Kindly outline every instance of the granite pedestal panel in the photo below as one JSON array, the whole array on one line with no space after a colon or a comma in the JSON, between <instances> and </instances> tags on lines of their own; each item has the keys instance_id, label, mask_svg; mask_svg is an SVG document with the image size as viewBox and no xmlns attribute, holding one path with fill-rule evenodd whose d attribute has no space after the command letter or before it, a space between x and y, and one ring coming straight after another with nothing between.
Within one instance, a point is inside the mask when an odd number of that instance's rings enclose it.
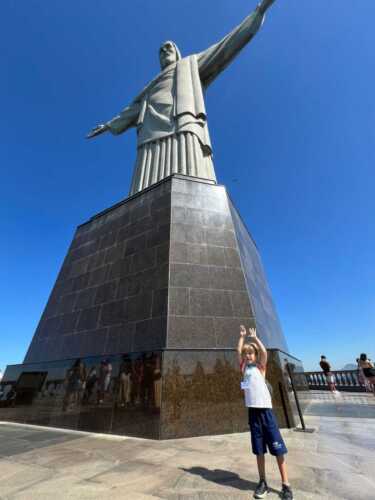
<instances>
[{"instance_id":1,"label":"granite pedestal panel","mask_svg":"<svg viewBox=\"0 0 375 500\"><path fill-rule=\"evenodd\" d=\"M159 438L167 438L246 430L247 424L239 383L239 376L235 350L240 324L257 327L258 333L267 347L284 352L288 351L267 284L257 248L223 187L206 181L174 175L96 216L78 228L22 365L7 368L2 385L7 385L8 400L3 401L0 417L83 429ZM284 425L295 425L291 406L283 401ZM75 383L71 381L74 372L79 374ZM17 397L9 388L16 385ZM281 364L271 356L271 364ZM274 381L275 390L279 391L278 382ZM276 378L284 376L281 369Z\"/></svg>"}]
</instances>

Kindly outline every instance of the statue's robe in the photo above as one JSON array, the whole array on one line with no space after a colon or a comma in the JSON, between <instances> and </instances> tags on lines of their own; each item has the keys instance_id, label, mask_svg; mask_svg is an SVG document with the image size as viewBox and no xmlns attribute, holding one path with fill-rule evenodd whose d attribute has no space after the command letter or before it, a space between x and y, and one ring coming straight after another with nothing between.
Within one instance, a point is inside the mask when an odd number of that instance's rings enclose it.
<instances>
[{"instance_id":1,"label":"statue's robe","mask_svg":"<svg viewBox=\"0 0 375 500\"><path fill-rule=\"evenodd\" d=\"M203 93L208 86L227 66L256 33L262 24L263 16L256 10L221 41L202 52L181 59L166 68L153 80L142 91L129 106L107 124L112 134L119 134L133 126L137 127L137 158L130 191L130 196L157 182L173 173L178 173L216 181L212 158L212 150L209 135Z\"/></svg>"}]
</instances>

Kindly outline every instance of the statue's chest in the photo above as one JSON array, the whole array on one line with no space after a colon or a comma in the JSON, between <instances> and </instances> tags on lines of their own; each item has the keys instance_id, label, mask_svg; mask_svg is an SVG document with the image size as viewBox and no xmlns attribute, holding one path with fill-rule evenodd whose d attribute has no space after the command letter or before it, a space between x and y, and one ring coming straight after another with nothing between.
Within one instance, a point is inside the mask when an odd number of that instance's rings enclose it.
<instances>
[{"instance_id":1,"label":"statue's chest","mask_svg":"<svg viewBox=\"0 0 375 500\"><path fill-rule=\"evenodd\" d=\"M175 71L176 70L172 69L161 76L149 90L148 95L148 102L154 106L159 104L173 104L175 83Z\"/></svg>"}]
</instances>

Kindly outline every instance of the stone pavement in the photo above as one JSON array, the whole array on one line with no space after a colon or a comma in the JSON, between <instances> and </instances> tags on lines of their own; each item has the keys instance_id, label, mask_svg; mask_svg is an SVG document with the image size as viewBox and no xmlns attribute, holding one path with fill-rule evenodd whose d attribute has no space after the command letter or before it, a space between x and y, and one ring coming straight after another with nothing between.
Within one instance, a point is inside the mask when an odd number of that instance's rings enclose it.
<instances>
[{"instance_id":1,"label":"stone pavement","mask_svg":"<svg viewBox=\"0 0 375 500\"><path fill-rule=\"evenodd\" d=\"M0 426L0 499L5 500L117 499L136 500L239 500L251 498L258 478L254 458L249 452L249 433L162 441L155 441L113 436L93 435L13 424L2 422ZM282 430L289 450L288 459L290 478L297 500L312 499L350 500L375 499L375 399L372 395L343 393L336 397L326 392L315 391L306 416L307 426L317 429L313 434ZM273 488L268 498L277 499L280 483L275 460L268 456L268 483Z\"/></svg>"}]
</instances>

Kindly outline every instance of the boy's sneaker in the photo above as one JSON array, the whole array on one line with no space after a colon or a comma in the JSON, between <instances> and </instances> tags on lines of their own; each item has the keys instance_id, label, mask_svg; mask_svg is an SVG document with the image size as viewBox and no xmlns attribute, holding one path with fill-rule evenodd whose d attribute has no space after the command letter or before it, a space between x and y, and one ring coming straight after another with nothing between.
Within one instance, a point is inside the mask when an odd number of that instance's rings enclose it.
<instances>
[{"instance_id":1,"label":"boy's sneaker","mask_svg":"<svg viewBox=\"0 0 375 500\"><path fill-rule=\"evenodd\" d=\"M253 498L257 499L261 499L266 497L269 491L268 486L265 480L261 479L258 484L256 488L254 493Z\"/></svg>"},{"instance_id":2,"label":"boy's sneaker","mask_svg":"<svg viewBox=\"0 0 375 500\"><path fill-rule=\"evenodd\" d=\"M281 499L286 500L292 500L293 498L293 493L289 485L283 484L282 486L282 490L280 495Z\"/></svg>"}]
</instances>

